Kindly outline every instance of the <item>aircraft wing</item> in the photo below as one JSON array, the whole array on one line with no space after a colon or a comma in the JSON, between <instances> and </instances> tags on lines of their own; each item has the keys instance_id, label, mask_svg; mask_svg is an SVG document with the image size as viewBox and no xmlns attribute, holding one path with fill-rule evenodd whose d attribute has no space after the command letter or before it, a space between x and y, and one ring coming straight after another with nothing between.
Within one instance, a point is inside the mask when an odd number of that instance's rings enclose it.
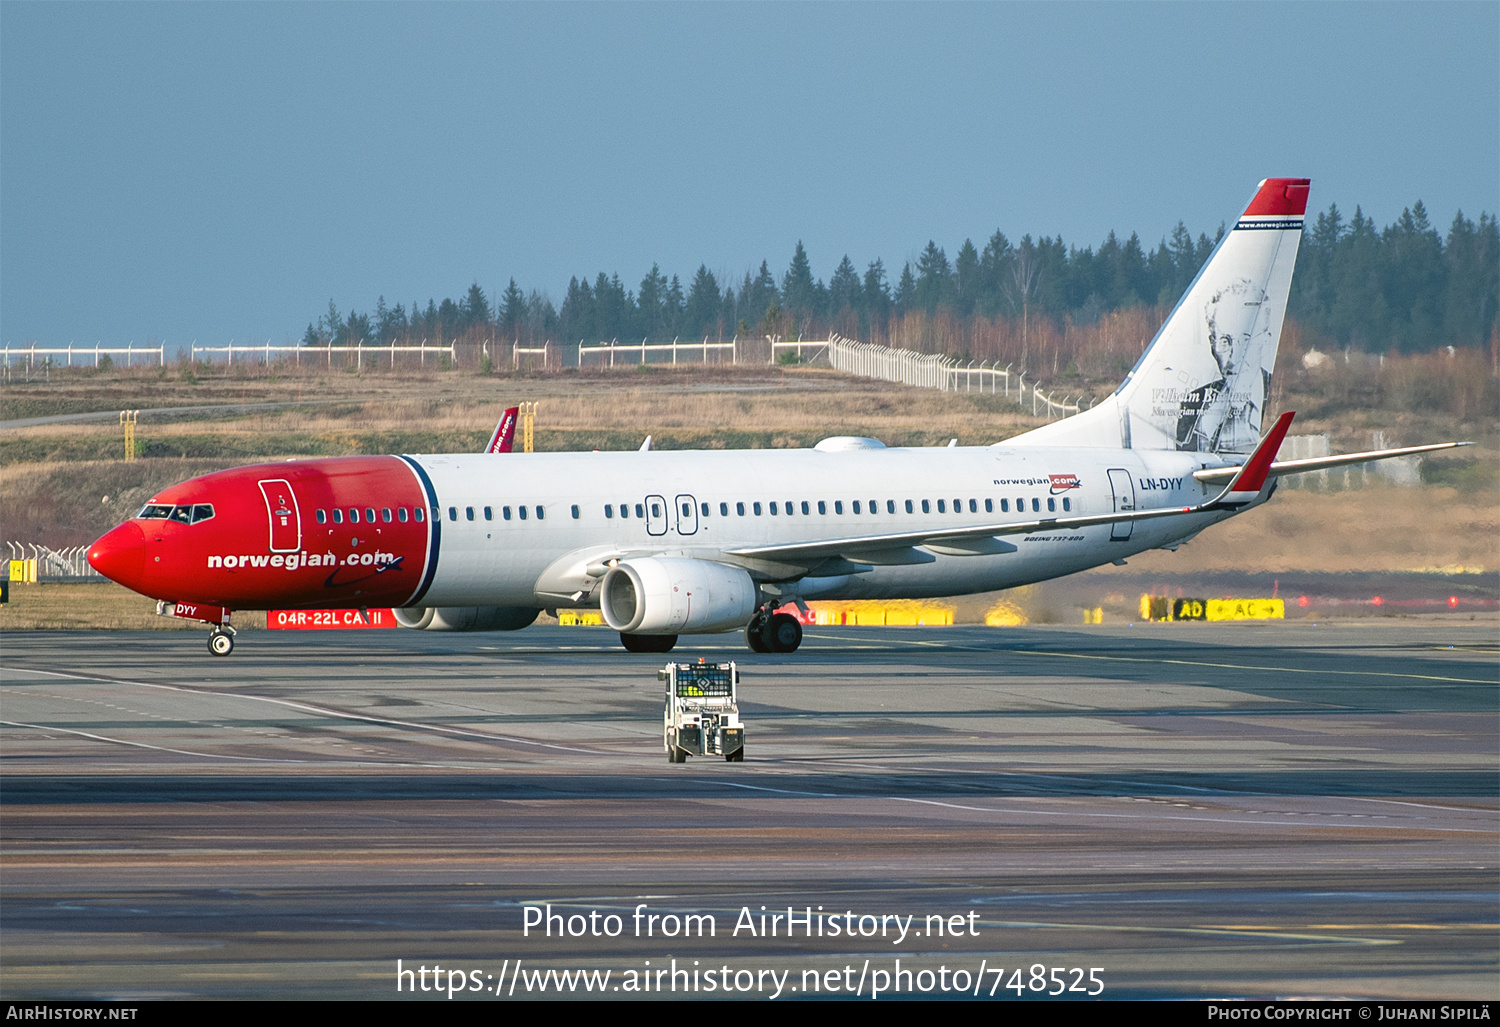
<instances>
[{"instance_id":1,"label":"aircraft wing","mask_svg":"<svg viewBox=\"0 0 1500 1027\"><path fill-rule=\"evenodd\" d=\"M918 562L898 556L901 551L923 546L947 553L981 553L1014 551L1014 546L999 541L1001 536L1030 534L1045 531L1070 530L1099 525L1198 514L1234 508L1255 500L1264 489L1274 457L1289 428L1295 414L1283 413L1242 467L1229 469L1228 485L1210 501L1194 506L1174 507L1070 517L1047 517L937 530L931 529L742 548L724 551L728 556L789 562L841 557L851 562Z\"/></svg>"},{"instance_id":2,"label":"aircraft wing","mask_svg":"<svg viewBox=\"0 0 1500 1027\"><path fill-rule=\"evenodd\" d=\"M1372 451L1354 454L1272 462L1269 472L1271 477L1314 471L1390 458L1474 445L1474 442L1450 442L1446 443ZM1230 480L1241 468L1234 466L1201 470L1192 473L1195 480L1212 483Z\"/></svg>"}]
</instances>

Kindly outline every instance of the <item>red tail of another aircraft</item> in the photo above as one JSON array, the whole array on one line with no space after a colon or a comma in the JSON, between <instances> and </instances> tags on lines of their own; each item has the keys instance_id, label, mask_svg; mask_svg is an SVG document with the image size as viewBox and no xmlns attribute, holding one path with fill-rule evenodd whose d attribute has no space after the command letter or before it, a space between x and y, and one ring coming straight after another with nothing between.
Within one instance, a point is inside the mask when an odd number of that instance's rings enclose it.
<instances>
[{"instance_id":1,"label":"red tail of another aircraft","mask_svg":"<svg viewBox=\"0 0 1500 1027\"><path fill-rule=\"evenodd\" d=\"M504 411L484 452L489 453L508 453L512 451L519 408L511 407Z\"/></svg>"}]
</instances>

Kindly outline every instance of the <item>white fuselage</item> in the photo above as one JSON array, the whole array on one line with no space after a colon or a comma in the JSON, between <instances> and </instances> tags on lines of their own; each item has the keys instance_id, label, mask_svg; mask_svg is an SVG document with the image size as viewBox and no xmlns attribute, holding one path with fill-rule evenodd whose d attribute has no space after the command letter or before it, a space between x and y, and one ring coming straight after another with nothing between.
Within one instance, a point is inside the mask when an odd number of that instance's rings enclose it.
<instances>
[{"instance_id":1,"label":"white fuselage","mask_svg":"<svg viewBox=\"0 0 1500 1027\"><path fill-rule=\"evenodd\" d=\"M431 480L441 518L436 574L421 603L433 606L543 606L598 605L593 595L569 596L591 554L676 555L735 563L721 554L742 548L1015 521L1197 505L1217 491L1194 480L1193 471L1224 464L1209 454L999 444L987 447L853 450L654 451L544 454L456 454L413 457ZM805 598L918 598L996 590L1061 576L1182 540L1233 514L1223 512L1005 536L1014 552L954 555L917 549L921 563L877 565L852 573L799 577L781 592ZM572 557L574 575L559 574Z\"/></svg>"}]
</instances>

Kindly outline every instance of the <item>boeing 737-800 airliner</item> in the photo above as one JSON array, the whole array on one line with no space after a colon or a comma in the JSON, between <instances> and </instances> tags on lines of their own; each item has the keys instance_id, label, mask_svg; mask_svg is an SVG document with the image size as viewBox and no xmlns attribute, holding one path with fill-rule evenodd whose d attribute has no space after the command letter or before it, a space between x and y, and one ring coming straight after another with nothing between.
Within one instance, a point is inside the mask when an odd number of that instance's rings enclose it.
<instances>
[{"instance_id":1,"label":"boeing 737-800 airliner","mask_svg":"<svg viewBox=\"0 0 1500 1027\"><path fill-rule=\"evenodd\" d=\"M232 610L393 607L404 626L440 630L514 630L531 624L542 608L598 607L630 651L668 652L680 635L742 629L756 651L791 652L801 642L801 626L779 606L822 598L916 598L998 590L1061 576L1190 539L1207 527L1268 500L1279 475L1443 448L1449 444L1280 463L1273 460L1293 414L1283 413L1262 439L1262 421L1308 197L1307 179L1268 179L1219 245L1119 389L1088 411L991 446L895 449L869 438L829 438L809 450L463 454L303 459L212 473L166 489L91 547L89 561L105 576L213 624L209 650L223 656L233 648Z\"/></svg>"}]
</instances>

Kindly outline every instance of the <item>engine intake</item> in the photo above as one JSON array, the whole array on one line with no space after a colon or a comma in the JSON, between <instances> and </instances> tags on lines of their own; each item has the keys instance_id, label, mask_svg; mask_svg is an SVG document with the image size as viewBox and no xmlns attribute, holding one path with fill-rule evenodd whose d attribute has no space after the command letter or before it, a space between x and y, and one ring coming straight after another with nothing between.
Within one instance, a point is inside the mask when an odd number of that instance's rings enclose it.
<instances>
[{"instance_id":1,"label":"engine intake","mask_svg":"<svg viewBox=\"0 0 1500 1027\"><path fill-rule=\"evenodd\" d=\"M708 633L741 627L749 621L757 605L757 588L747 572L741 568L690 558L651 557L621 561L606 574L601 585L601 609L607 625L618 631L634 634Z\"/></svg>"}]
</instances>

